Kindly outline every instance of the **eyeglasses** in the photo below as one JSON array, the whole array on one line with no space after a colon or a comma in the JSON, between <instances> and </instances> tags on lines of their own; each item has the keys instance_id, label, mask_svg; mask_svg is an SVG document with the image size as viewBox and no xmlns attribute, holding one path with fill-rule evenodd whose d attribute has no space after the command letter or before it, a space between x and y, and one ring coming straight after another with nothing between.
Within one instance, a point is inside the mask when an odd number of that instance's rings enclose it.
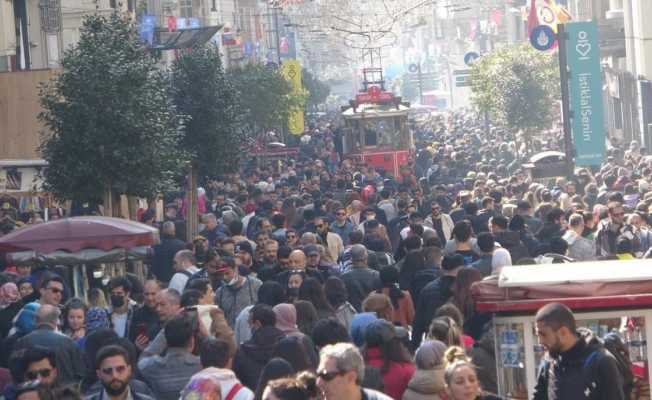
<instances>
[{"instance_id":1,"label":"eyeglasses","mask_svg":"<svg viewBox=\"0 0 652 400\"><path fill-rule=\"evenodd\" d=\"M52 293L57 294L62 294L64 291L65 290L54 287L48 287L47 289L51 291Z\"/></svg>"},{"instance_id":2,"label":"eyeglasses","mask_svg":"<svg viewBox=\"0 0 652 400\"><path fill-rule=\"evenodd\" d=\"M35 380L39 378L39 377L43 378L47 378L51 375L52 371L52 369L41 369L39 370L33 371L29 371L24 375L30 380Z\"/></svg>"},{"instance_id":3,"label":"eyeglasses","mask_svg":"<svg viewBox=\"0 0 652 400\"><path fill-rule=\"evenodd\" d=\"M346 213L344 212L339 212L335 214L338 216L346 216Z\"/></svg>"},{"instance_id":4,"label":"eyeglasses","mask_svg":"<svg viewBox=\"0 0 652 400\"><path fill-rule=\"evenodd\" d=\"M317 373L317 377L318 377L325 381L331 381L338 376L340 376L346 373L348 371L328 371L324 370L322 371Z\"/></svg>"},{"instance_id":5,"label":"eyeglasses","mask_svg":"<svg viewBox=\"0 0 652 400\"><path fill-rule=\"evenodd\" d=\"M106 375L112 375L114 371L119 374L121 374L125 372L127 368L127 366L123 365L122 366L112 367L101 369L101 372Z\"/></svg>"}]
</instances>

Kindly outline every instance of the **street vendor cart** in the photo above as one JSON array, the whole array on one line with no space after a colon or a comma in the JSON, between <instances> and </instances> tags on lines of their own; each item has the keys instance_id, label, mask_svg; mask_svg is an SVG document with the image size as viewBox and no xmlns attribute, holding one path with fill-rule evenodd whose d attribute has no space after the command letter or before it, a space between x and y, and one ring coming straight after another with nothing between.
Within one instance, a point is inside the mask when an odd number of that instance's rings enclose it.
<instances>
[{"instance_id":1,"label":"street vendor cart","mask_svg":"<svg viewBox=\"0 0 652 400\"><path fill-rule=\"evenodd\" d=\"M498 276L476 283L472 288L477 312L492 313L495 339L495 353L499 395L509 399L531 399L536 382L536 377L545 349L538 343L535 328L535 315L538 309L551 302L563 303L573 310L578 326L588 328L600 339L609 333L618 333L628 349L635 381L633 399L650 399L650 381L652 377L648 361L652 355L647 346L652 330L652 260L634 260L629 261L608 261L505 267Z\"/></svg>"}]
</instances>

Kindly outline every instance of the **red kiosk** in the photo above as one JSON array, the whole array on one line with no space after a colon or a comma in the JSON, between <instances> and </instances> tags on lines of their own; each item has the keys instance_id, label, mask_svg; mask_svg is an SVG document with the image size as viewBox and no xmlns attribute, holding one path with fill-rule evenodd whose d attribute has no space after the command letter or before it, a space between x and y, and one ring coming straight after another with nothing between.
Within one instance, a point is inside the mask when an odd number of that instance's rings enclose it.
<instances>
[{"instance_id":1,"label":"red kiosk","mask_svg":"<svg viewBox=\"0 0 652 400\"><path fill-rule=\"evenodd\" d=\"M342 107L342 114L345 124L344 151L345 157L377 167L381 168L397 177L399 174L400 166L406 164L411 150L414 146L414 141L408 127L408 115L410 108L409 102L403 102L401 98L384 89L384 82L381 68L364 68L363 73L364 77L362 90L357 94L355 99L349 102L349 107Z\"/></svg>"},{"instance_id":2,"label":"red kiosk","mask_svg":"<svg viewBox=\"0 0 652 400\"><path fill-rule=\"evenodd\" d=\"M636 379L632 398L639 400L650 400L650 374L649 361L652 355L647 345L649 336L652 332L652 260L619 261L608 261L505 267L498 277L491 277L475 284L472 289L477 311L492 313L493 317L498 394L507 399L531 399L536 381L536 372L546 351L538 343L535 328L535 315L538 309L548 303L557 302L564 304L573 310L578 326L588 328L599 337L612 332L618 333L629 350L629 357L632 363L632 371Z\"/></svg>"}]
</instances>

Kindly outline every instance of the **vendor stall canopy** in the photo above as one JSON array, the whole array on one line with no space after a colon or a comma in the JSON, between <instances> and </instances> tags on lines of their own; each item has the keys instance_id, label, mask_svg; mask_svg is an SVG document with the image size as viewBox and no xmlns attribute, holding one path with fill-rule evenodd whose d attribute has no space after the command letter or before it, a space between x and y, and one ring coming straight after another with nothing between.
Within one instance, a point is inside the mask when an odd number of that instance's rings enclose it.
<instances>
[{"instance_id":1,"label":"vendor stall canopy","mask_svg":"<svg viewBox=\"0 0 652 400\"><path fill-rule=\"evenodd\" d=\"M116 249L129 249L142 246L151 246L158 243L159 239L158 229L144 224L129 220L109 217L85 216L68 218L30 226L12 232L0 238L0 252L15 252L32 251L37 253L46 254L61 251L73 253L88 249L95 249L109 251Z\"/></svg>"}]
</instances>

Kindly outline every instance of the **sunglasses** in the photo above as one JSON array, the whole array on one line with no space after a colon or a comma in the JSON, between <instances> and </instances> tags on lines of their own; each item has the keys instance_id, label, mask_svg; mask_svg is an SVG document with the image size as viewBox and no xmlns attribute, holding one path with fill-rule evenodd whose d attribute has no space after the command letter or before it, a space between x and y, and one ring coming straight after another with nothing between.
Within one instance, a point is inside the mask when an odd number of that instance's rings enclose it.
<instances>
[{"instance_id":1,"label":"sunglasses","mask_svg":"<svg viewBox=\"0 0 652 400\"><path fill-rule=\"evenodd\" d=\"M52 371L52 369L42 369L40 370L33 371L29 371L24 375L30 380L35 380L39 378L39 377L43 378L47 378L51 375Z\"/></svg>"},{"instance_id":2,"label":"sunglasses","mask_svg":"<svg viewBox=\"0 0 652 400\"><path fill-rule=\"evenodd\" d=\"M325 381L331 381L338 376L340 376L346 373L346 371L328 371L324 370L322 371L317 373L317 377L320 378Z\"/></svg>"},{"instance_id":3,"label":"sunglasses","mask_svg":"<svg viewBox=\"0 0 652 400\"><path fill-rule=\"evenodd\" d=\"M315 225L316 228L320 229L324 227L324 225L322 224L318 224L320 225Z\"/></svg>"},{"instance_id":4,"label":"sunglasses","mask_svg":"<svg viewBox=\"0 0 652 400\"><path fill-rule=\"evenodd\" d=\"M114 371L119 374L121 374L125 372L127 368L127 366L122 365L124 366L110 367L102 369L101 368L101 372L106 375L112 375Z\"/></svg>"}]
</instances>

